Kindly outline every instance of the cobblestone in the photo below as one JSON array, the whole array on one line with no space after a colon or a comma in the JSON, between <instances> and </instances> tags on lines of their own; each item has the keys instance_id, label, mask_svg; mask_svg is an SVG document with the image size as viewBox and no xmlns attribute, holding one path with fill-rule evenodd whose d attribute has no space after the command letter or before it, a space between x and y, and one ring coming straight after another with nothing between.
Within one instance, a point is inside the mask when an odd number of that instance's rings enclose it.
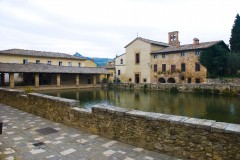
<instances>
[{"instance_id":1,"label":"cobblestone","mask_svg":"<svg viewBox=\"0 0 240 160\"><path fill-rule=\"evenodd\" d=\"M165 160L169 159L174 160L177 158L139 148L116 141L115 141L87 133L78 129L71 128L61 124L50 121L45 119L19 110L6 105L0 104L0 118L3 122L3 133L0 137L0 158L23 160L29 160L33 159L36 160L40 159L59 160L66 160L64 159L73 160L111 160L159 160L163 159ZM51 128L51 131L42 133L37 131L48 128ZM50 132L54 130L56 132Z\"/></svg>"}]
</instances>

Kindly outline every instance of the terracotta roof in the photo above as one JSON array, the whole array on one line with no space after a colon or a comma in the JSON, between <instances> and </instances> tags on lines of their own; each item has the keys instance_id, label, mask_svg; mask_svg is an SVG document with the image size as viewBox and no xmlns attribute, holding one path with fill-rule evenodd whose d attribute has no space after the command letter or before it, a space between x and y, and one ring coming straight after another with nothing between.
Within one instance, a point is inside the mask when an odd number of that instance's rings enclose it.
<instances>
[{"instance_id":1,"label":"terracotta roof","mask_svg":"<svg viewBox=\"0 0 240 160\"><path fill-rule=\"evenodd\" d=\"M171 45L168 44L163 42L155 41L147 39L140 37L138 37L136 38L128 44L125 46L125 48L132 44L134 41L139 40L143 41L144 42L156 45L164 46L168 46L167 47Z\"/></svg>"},{"instance_id":2,"label":"terracotta roof","mask_svg":"<svg viewBox=\"0 0 240 160\"><path fill-rule=\"evenodd\" d=\"M82 57L77 57L64 53L51 52L41 51L30 50L18 49L10 49L8 50L4 50L0 51L0 54L14 55L29 56L39 57L60 58L72 59L81 60L86 59Z\"/></svg>"},{"instance_id":3,"label":"terracotta roof","mask_svg":"<svg viewBox=\"0 0 240 160\"><path fill-rule=\"evenodd\" d=\"M44 64L40 64L30 63L26 64L8 63L0 63L0 72L11 73L62 73L77 74L75 73L84 74L109 74L109 73L106 69L102 68L92 67L78 67L60 66Z\"/></svg>"},{"instance_id":4,"label":"terracotta roof","mask_svg":"<svg viewBox=\"0 0 240 160\"><path fill-rule=\"evenodd\" d=\"M213 41L209 42L203 42L198 44L198 45L193 44L189 44L178 46L180 47L171 46L163 49L159 51L153 52L152 53L152 54L157 53L165 53L174 52L183 51L192 50L203 49L208 48L221 42L224 42L222 41Z\"/></svg>"}]
</instances>

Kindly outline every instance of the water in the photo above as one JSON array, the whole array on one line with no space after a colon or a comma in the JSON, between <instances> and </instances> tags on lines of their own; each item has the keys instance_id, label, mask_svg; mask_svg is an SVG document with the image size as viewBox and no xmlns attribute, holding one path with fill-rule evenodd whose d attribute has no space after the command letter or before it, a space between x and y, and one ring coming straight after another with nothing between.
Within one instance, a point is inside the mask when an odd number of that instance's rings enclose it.
<instances>
[{"instance_id":1,"label":"water","mask_svg":"<svg viewBox=\"0 0 240 160\"><path fill-rule=\"evenodd\" d=\"M84 89L80 90L65 90L43 91L39 92L41 93L54 96L62 97L70 99L75 99L80 101L80 106L89 110L93 105L100 104L107 106L115 106L143 111L169 114L185 116L199 118L210 119L218 121L223 122L235 123L240 124L240 97L231 97L204 95L197 95L189 93L182 93L172 94L168 92L160 91L144 91L136 90L114 89Z\"/></svg>"}]
</instances>

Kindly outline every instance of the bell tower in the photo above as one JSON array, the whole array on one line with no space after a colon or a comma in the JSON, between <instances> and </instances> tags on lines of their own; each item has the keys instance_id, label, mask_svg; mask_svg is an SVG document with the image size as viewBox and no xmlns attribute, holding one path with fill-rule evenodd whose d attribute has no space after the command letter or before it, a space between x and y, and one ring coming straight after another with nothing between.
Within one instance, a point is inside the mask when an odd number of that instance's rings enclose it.
<instances>
[{"instance_id":1,"label":"bell tower","mask_svg":"<svg viewBox=\"0 0 240 160\"><path fill-rule=\"evenodd\" d=\"M177 31L172 31L174 32L169 32L168 35L168 41L169 45L176 46L174 47L179 47L180 45L178 33L180 32Z\"/></svg>"}]
</instances>

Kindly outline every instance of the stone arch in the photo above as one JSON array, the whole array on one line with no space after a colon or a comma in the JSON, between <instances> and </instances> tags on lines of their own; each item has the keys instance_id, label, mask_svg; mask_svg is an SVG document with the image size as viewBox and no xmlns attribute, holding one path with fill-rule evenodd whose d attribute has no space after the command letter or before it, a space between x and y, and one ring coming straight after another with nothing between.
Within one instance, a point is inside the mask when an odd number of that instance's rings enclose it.
<instances>
[{"instance_id":1,"label":"stone arch","mask_svg":"<svg viewBox=\"0 0 240 160\"><path fill-rule=\"evenodd\" d=\"M166 81L169 83L176 83L175 79L174 78L170 78Z\"/></svg>"},{"instance_id":2,"label":"stone arch","mask_svg":"<svg viewBox=\"0 0 240 160\"><path fill-rule=\"evenodd\" d=\"M161 76L158 80L159 83L166 83L166 80L162 77Z\"/></svg>"}]
</instances>

